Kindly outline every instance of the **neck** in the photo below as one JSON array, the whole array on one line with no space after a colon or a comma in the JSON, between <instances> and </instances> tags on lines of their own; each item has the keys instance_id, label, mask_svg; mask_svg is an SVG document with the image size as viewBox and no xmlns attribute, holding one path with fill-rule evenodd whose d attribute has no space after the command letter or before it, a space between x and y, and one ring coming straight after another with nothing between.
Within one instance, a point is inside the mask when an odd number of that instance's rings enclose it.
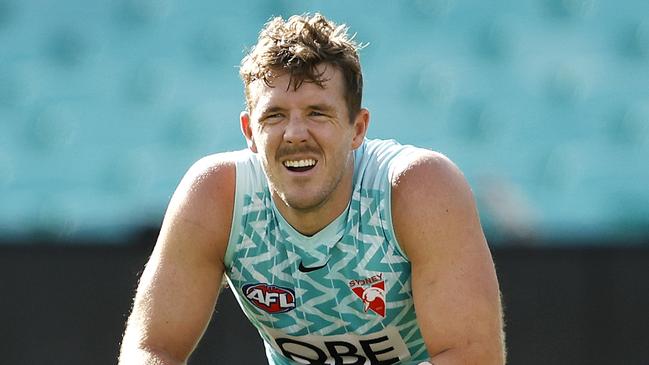
<instances>
[{"instance_id":1,"label":"neck","mask_svg":"<svg viewBox=\"0 0 649 365\"><path fill-rule=\"evenodd\" d=\"M345 211L350 201L353 187L354 159L350 158L346 171L334 191L323 202L316 206L304 209L300 209L288 206L274 191L272 195L273 200L278 210L289 224L296 230L302 234L308 236L312 236L327 226Z\"/></svg>"}]
</instances>

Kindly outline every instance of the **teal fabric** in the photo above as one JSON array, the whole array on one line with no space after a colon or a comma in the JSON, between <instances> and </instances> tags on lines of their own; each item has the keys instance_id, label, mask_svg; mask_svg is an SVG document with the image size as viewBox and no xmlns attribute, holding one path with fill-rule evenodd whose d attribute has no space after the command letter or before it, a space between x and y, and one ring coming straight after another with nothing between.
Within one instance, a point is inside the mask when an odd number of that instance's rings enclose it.
<instances>
[{"instance_id":1,"label":"teal fabric","mask_svg":"<svg viewBox=\"0 0 649 365\"><path fill-rule=\"evenodd\" d=\"M225 261L227 280L245 314L256 327L264 341L270 364L416 364L429 358L416 319L410 282L410 264L395 238L390 211L390 178L394 161L415 151L415 147L398 145L395 141L367 140L355 153L354 187L351 200L346 210L328 226L313 236L304 236L291 227L274 206L262 168L254 154L243 151L237 165L237 185L233 223Z\"/></svg>"}]
</instances>

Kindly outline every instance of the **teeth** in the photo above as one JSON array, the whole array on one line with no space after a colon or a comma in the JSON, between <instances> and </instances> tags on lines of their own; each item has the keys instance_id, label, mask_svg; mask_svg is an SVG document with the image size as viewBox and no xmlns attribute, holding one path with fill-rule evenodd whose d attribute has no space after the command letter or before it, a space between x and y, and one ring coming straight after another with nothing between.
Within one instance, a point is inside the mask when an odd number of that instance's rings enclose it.
<instances>
[{"instance_id":1,"label":"teeth","mask_svg":"<svg viewBox=\"0 0 649 365\"><path fill-rule=\"evenodd\" d=\"M284 162L285 167L303 167L314 166L316 163L316 161L312 159L306 159L302 160L289 160Z\"/></svg>"}]
</instances>

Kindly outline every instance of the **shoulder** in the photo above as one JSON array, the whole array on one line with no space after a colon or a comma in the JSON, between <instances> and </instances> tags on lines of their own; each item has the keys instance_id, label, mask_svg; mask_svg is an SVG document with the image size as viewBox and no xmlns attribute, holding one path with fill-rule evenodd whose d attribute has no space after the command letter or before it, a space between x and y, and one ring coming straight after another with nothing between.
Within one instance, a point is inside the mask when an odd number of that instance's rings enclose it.
<instances>
[{"instance_id":1,"label":"shoulder","mask_svg":"<svg viewBox=\"0 0 649 365\"><path fill-rule=\"evenodd\" d=\"M195 241L199 237L203 240L218 243L220 247L227 242L233 207L236 181L236 162L241 159L241 152L229 152L206 156L195 162L188 170L182 179L172 197L165 215L165 224L163 224L162 235L181 231L187 232L186 236Z\"/></svg>"},{"instance_id":2,"label":"shoulder","mask_svg":"<svg viewBox=\"0 0 649 365\"><path fill-rule=\"evenodd\" d=\"M393 172L391 176L392 194L392 214L396 232L405 251L408 252L409 241L420 241L435 237L439 237L461 225L479 226L474 198L469 185L460 169L447 157L440 153L420 148L416 148L410 153L394 161Z\"/></svg>"},{"instance_id":3,"label":"shoulder","mask_svg":"<svg viewBox=\"0 0 649 365\"><path fill-rule=\"evenodd\" d=\"M244 160L247 155L245 150L240 151L226 152L213 154L205 156L193 163L185 175L184 179L197 179L202 182L204 178L209 178L207 183L220 179L227 179L226 175L234 175L236 168L237 162Z\"/></svg>"},{"instance_id":4,"label":"shoulder","mask_svg":"<svg viewBox=\"0 0 649 365\"><path fill-rule=\"evenodd\" d=\"M454 196L466 191L468 185L460 169L447 157L441 153L421 148L413 148L410 152L394 160L392 169L391 180L391 184L394 192L402 198L406 199L411 196L422 193L437 198L444 198L444 195L450 194Z\"/></svg>"},{"instance_id":5,"label":"shoulder","mask_svg":"<svg viewBox=\"0 0 649 365\"><path fill-rule=\"evenodd\" d=\"M180 183L176 191L174 198L179 198L180 200L202 198L223 198L229 195L228 191L234 188L236 173L236 163L240 158L241 152L227 152L205 156L194 163L185 174Z\"/></svg>"}]
</instances>

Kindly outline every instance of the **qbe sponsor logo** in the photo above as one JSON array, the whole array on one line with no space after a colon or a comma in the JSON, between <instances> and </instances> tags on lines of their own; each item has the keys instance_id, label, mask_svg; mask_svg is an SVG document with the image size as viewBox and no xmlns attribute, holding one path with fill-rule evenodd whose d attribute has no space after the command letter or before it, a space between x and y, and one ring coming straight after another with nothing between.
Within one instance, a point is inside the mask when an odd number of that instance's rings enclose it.
<instances>
[{"instance_id":1,"label":"qbe sponsor logo","mask_svg":"<svg viewBox=\"0 0 649 365\"><path fill-rule=\"evenodd\" d=\"M272 314L283 313L293 310L295 307L295 294L292 289L263 283L253 283L251 284L247 284L242 287L242 291L247 300L258 308Z\"/></svg>"},{"instance_id":2,"label":"qbe sponsor logo","mask_svg":"<svg viewBox=\"0 0 649 365\"><path fill-rule=\"evenodd\" d=\"M358 336L351 334L328 336L311 335L297 336L290 336L272 329L267 329L268 333L274 340L274 349L285 357L299 364L318 365L388 365L397 364L410 358L410 353L404 341L395 327L387 327L381 331L366 335Z\"/></svg>"}]
</instances>

